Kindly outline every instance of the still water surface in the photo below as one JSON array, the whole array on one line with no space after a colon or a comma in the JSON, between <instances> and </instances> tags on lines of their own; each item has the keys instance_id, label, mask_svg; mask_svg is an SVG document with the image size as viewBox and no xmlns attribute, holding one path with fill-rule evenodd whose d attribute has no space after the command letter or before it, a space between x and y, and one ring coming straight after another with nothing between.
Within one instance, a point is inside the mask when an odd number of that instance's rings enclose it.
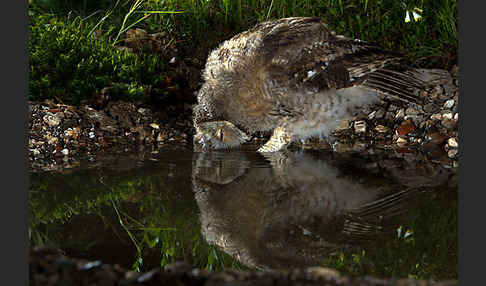
<instances>
[{"instance_id":1,"label":"still water surface","mask_svg":"<svg viewBox=\"0 0 486 286\"><path fill-rule=\"evenodd\" d=\"M64 250L68 256L102 261L142 271L180 260L211 270L231 269L285 269L318 265L332 267L348 275L371 275L379 277L410 277L428 279L457 279L457 170L419 156L388 155L360 156L299 151L283 154L263 155L252 152L225 152L193 153L186 150L164 150L147 158L140 159L136 154L114 156L96 163L85 161L79 168L60 172L38 172L30 174L30 240L33 245L53 245Z\"/></svg>"}]
</instances>

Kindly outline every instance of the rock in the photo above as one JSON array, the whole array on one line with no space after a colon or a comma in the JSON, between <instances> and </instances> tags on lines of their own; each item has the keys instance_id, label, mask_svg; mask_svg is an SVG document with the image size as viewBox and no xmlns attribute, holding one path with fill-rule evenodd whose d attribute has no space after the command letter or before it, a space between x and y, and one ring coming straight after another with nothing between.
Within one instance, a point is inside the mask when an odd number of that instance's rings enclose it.
<instances>
[{"instance_id":1,"label":"rock","mask_svg":"<svg viewBox=\"0 0 486 286\"><path fill-rule=\"evenodd\" d=\"M405 120L398 126L396 130L396 134L399 136L405 136L414 131L415 129L415 127L411 121L412 120Z\"/></svg>"},{"instance_id":2,"label":"rock","mask_svg":"<svg viewBox=\"0 0 486 286\"><path fill-rule=\"evenodd\" d=\"M383 118L385 114L385 110L383 109L378 109L375 114L374 117L378 119L379 119Z\"/></svg>"},{"instance_id":3,"label":"rock","mask_svg":"<svg viewBox=\"0 0 486 286\"><path fill-rule=\"evenodd\" d=\"M362 133L366 132L366 122L364 121L358 121L354 122L354 129L356 133Z\"/></svg>"},{"instance_id":4,"label":"rock","mask_svg":"<svg viewBox=\"0 0 486 286\"><path fill-rule=\"evenodd\" d=\"M388 127L381 125L377 125L375 128L376 131L380 133L387 133L390 129Z\"/></svg>"},{"instance_id":5,"label":"rock","mask_svg":"<svg viewBox=\"0 0 486 286\"><path fill-rule=\"evenodd\" d=\"M336 129L335 131L342 131L350 128L350 122L347 120L343 120L341 121L340 121L339 125Z\"/></svg>"},{"instance_id":6,"label":"rock","mask_svg":"<svg viewBox=\"0 0 486 286\"><path fill-rule=\"evenodd\" d=\"M443 90L441 86L440 85L436 85L429 94L430 99L434 100L435 99L436 99L442 94Z\"/></svg>"},{"instance_id":7,"label":"rock","mask_svg":"<svg viewBox=\"0 0 486 286\"><path fill-rule=\"evenodd\" d=\"M427 113L432 113L436 112L440 110L440 106L438 106L433 103L428 103L430 104L426 104L423 108L423 110Z\"/></svg>"},{"instance_id":8,"label":"rock","mask_svg":"<svg viewBox=\"0 0 486 286\"><path fill-rule=\"evenodd\" d=\"M452 137L448 139L447 142L448 146L454 148L458 148L458 143L456 139L457 138Z\"/></svg>"},{"instance_id":9,"label":"rock","mask_svg":"<svg viewBox=\"0 0 486 286\"><path fill-rule=\"evenodd\" d=\"M449 99L451 100L447 100L444 104L443 107L446 109L451 109L454 105L455 102L454 99Z\"/></svg>"},{"instance_id":10,"label":"rock","mask_svg":"<svg viewBox=\"0 0 486 286\"><path fill-rule=\"evenodd\" d=\"M45 115L43 118L44 122L46 122L49 126L53 127L59 125L61 121L57 116L51 115Z\"/></svg>"},{"instance_id":11,"label":"rock","mask_svg":"<svg viewBox=\"0 0 486 286\"><path fill-rule=\"evenodd\" d=\"M395 116L395 119L400 119L404 117L405 115L405 111L402 107L402 109L399 109Z\"/></svg>"},{"instance_id":12,"label":"rock","mask_svg":"<svg viewBox=\"0 0 486 286\"><path fill-rule=\"evenodd\" d=\"M66 156L69 154L69 150L65 148L61 150L61 153Z\"/></svg>"},{"instance_id":13,"label":"rock","mask_svg":"<svg viewBox=\"0 0 486 286\"><path fill-rule=\"evenodd\" d=\"M393 121L395 117L395 114L392 112L386 112L385 116L385 120L389 121Z\"/></svg>"},{"instance_id":14,"label":"rock","mask_svg":"<svg viewBox=\"0 0 486 286\"><path fill-rule=\"evenodd\" d=\"M411 107L410 107L406 109L405 112L406 115L416 115L420 114L420 111L418 109Z\"/></svg>"},{"instance_id":15,"label":"rock","mask_svg":"<svg viewBox=\"0 0 486 286\"><path fill-rule=\"evenodd\" d=\"M450 158L454 158L456 157L458 153L458 149L450 149L447 153L448 157Z\"/></svg>"},{"instance_id":16,"label":"rock","mask_svg":"<svg viewBox=\"0 0 486 286\"><path fill-rule=\"evenodd\" d=\"M441 121L442 126L443 126L448 129L454 129L457 123L458 122L452 119L444 118Z\"/></svg>"},{"instance_id":17,"label":"rock","mask_svg":"<svg viewBox=\"0 0 486 286\"><path fill-rule=\"evenodd\" d=\"M453 118L455 121L458 121L458 115L459 117L458 113L456 113Z\"/></svg>"},{"instance_id":18,"label":"rock","mask_svg":"<svg viewBox=\"0 0 486 286\"><path fill-rule=\"evenodd\" d=\"M368 119L371 120L375 118L377 111L374 111L369 114L368 115Z\"/></svg>"},{"instance_id":19,"label":"rock","mask_svg":"<svg viewBox=\"0 0 486 286\"><path fill-rule=\"evenodd\" d=\"M447 113L442 114L442 118L445 119L452 120L453 118L453 114L449 112Z\"/></svg>"},{"instance_id":20,"label":"rock","mask_svg":"<svg viewBox=\"0 0 486 286\"><path fill-rule=\"evenodd\" d=\"M158 124L156 123L150 123L152 124L148 125L154 129L159 130L160 128Z\"/></svg>"},{"instance_id":21,"label":"rock","mask_svg":"<svg viewBox=\"0 0 486 286\"><path fill-rule=\"evenodd\" d=\"M396 145L402 146L407 144L408 143L407 139L400 137L399 137L396 142L398 144Z\"/></svg>"},{"instance_id":22,"label":"rock","mask_svg":"<svg viewBox=\"0 0 486 286\"><path fill-rule=\"evenodd\" d=\"M442 116L441 114L434 114L430 116L430 119L435 120L441 120Z\"/></svg>"},{"instance_id":23,"label":"rock","mask_svg":"<svg viewBox=\"0 0 486 286\"><path fill-rule=\"evenodd\" d=\"M428 133L427 133L425 137L426 140L434 144L439 145L443 143L445 141L446 137L446 136L443 135L436 131L432 131Z\"/></svg>"}]
</instances>

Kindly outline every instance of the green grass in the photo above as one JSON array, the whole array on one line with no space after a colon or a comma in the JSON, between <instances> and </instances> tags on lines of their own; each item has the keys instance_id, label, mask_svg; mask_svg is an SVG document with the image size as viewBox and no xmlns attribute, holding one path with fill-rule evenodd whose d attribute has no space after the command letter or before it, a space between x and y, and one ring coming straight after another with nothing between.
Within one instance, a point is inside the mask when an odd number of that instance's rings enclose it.
<instances>
[{"instance_id":1,"label":"green grass","mask_svg":"<svg viewBox=\"0 0 486 286\"><path fill-rule=\"evenodd\" d=\"M121 86L123 98L137 99L170 93L164 78L172 71L159 56L147 54L131 55L120 52L111 46L119 44L127 28L142 28L151 33L167 31L175 41L180 54L185 57L196 57L203 63L209 51L221 42L261 21L293 16L319 16L337 33L373 42L382 47L403 53L411 64L426 67L450 68L457 63L458 37L457 33L458 11L458 0L412 0L402 1L380 0L325 0L321 1L299 0L148 0L127 1L87 0L80 1L68 0L32 0L30 7L30 32L29 47L30 51L29 96L31 100L40 100L57 97L69 103L77 103L84 99L88 99L106 86ZM405 22L405 13L416 8L423 11L421 21ZM91 31L100 30L103 36L99 39L93 39ZM182 12L174 14L167 12Z\"/></svg>"}]
</instances>

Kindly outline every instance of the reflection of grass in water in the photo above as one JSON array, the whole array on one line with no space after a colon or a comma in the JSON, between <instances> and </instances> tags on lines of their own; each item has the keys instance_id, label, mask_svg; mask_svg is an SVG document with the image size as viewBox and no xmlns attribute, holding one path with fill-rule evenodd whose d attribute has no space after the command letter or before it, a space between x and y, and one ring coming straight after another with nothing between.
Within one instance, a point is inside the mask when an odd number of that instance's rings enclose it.
<instances>
[{"instance_id":1,"label":"reflection of grass in water","mask_svg":"<svg viewBox=\"0 0 486 286\"><path fill-rule=\"evenodd\" d=\"M439 198L448 192L443 192L435 194L423 201L409 213L407 219L402 219L401 232L397 232L394 239L385 240L374 243L369 247L358 247L343 251L329 258L324 262L325 266L334 268L348 275L355 276L370 275L380 277L398 277L441 280L446 279L457 279L457 200ZM404 235L408 231L408 235Z\"/></svg>"}]
</instances>

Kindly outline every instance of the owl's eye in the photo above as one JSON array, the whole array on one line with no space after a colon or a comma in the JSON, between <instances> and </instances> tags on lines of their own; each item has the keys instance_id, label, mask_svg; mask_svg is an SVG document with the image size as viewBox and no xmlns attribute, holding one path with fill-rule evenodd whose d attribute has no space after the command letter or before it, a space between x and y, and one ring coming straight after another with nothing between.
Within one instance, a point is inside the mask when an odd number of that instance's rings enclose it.
<instances>
[{"instance_id":1,"label":"owl's eye","mask_svg":"<svg viewBox=\"0 0 486 286\"><path fill-rule=\"evenodd\" d=\"M223 142L224 136L224 134L223 129L219 129L217 135L220 141Z\"/></svg>"}]
</instances>

